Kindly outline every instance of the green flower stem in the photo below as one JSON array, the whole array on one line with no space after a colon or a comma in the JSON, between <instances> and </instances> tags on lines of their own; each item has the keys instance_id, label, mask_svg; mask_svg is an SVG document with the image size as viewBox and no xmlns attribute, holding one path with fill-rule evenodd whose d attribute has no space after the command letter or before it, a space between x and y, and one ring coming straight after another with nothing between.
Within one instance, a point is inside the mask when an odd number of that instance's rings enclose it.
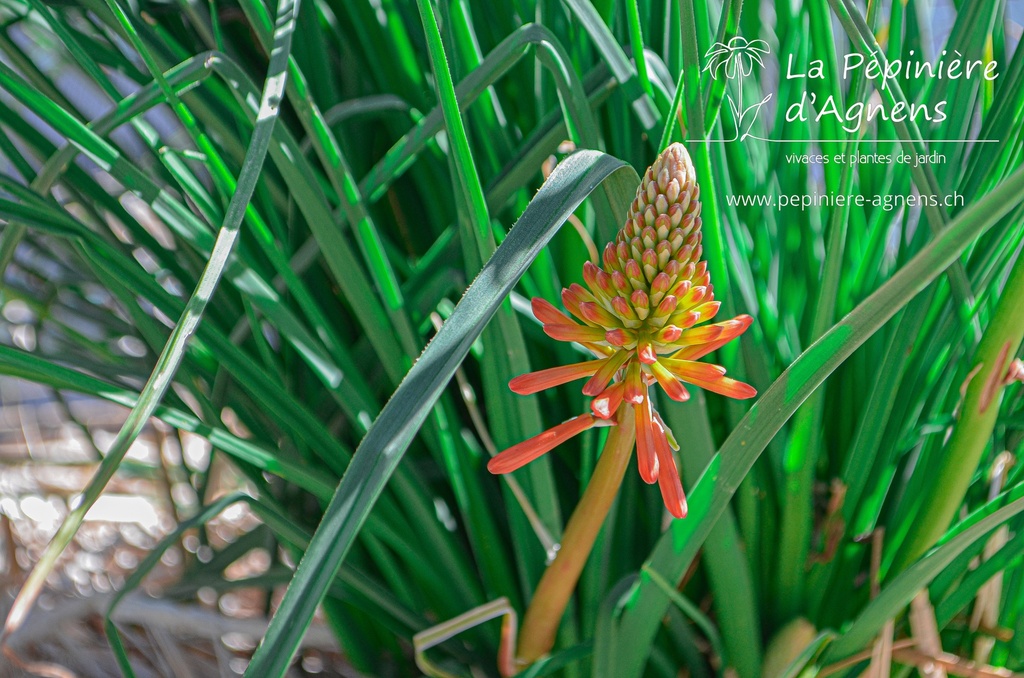
<instances>
[{"instance_id":1,"label":"green flower stem","mask_svg":"<svg viewBox=\"0 0 1024 678\"><path fill-rule=\"evenodd\" d=\"M616 497L630 459L635 439L633 407L622 406L619 410L617 425L610 432L591 479L566 526L557 556L544 572L525 615L519 636L516 662L520 668L527 666L545 654L553 647L556 633L566 607L607 515Z\"/></svg>"},{"instance_id":2,"label":"green flower stem","mask_svg":"<svg viewBox=\"0 0 1024 678\"><path fill-rule=\"evenodd\" d=\"M937 543L947 530L962 502L995 426L1007 371L1024 338L1024 256L1020 256L1015 263L999 300L993 317L978 347L960 416L946 450L941 457L935 478L918 511L918 528L911 532L898 552L888 573L890 577L899 573Z\"/></svg>"},{"instance_id":3,"label":"green flower stem","mask_svg":"<svg viewBox=\"0 0 1024 678\"><path fill-rule=\"evenodd\" d=\"M625 4L627 24L630 37L630 43L639 82L644 92L653 100L654 94L647 70L644 54L644 46L637 0L628 0ZM664 146L658 148L659 152Z\"/></svg>"}]
</instances>

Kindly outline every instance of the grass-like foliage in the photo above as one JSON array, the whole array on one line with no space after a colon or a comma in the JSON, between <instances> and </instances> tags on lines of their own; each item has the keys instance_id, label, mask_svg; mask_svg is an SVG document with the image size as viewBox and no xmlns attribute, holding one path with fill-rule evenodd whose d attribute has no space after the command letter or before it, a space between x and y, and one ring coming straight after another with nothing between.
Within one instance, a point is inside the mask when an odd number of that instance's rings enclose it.
<instances>
[{"instance_id":1,"label":"grass-like foliage","mask_svg":"<svg viewBox=\"0 0 1024 678\"><path fill-rule=\"evenodd\" d=\"M576 587L551 652L523 675L668 676L856 675L924 664L937 654L984 671L1024 671L1024 515L1024 370L1017 361L1024 332L1024 63L1018 2L972 0L936 20L929 2L678 0L453 0L240 0L229 2L0 0L0 253L2 302L30 310L0 327L0 373L125 405L128 417L89 485L26 582L4 629L15 631L82 521L151 416L210 441L215 463L238 469L243 495L213 496L209 467L167 469L195 490L164 550L238 501L263 521L258 537L188 563L177 594L193 597L198 587L287 589L246 676L283 676L319 607L353 666L369 674L423 670L435 675L495 675L515 624L507 609L523 613L606 444L610 427L593 427L506 477L486 472L491 456L590 408L571 384L520 397L506 386L515 375L587 359L582 345L550 341L530 309L531 296L555 303L621 227L641 175L668 143L686 144L700 188L703 254L724 319L749 313L754 324L713 357L761 394L742 402L692 388L688 402L658 398L657 410L675 433L690 515L672 520L656 490L628 472ZM250 548L270 548L272 564L266 573L239 582L223 572ZM130 648L109 621L108 632L125 675L133 673ZM127 583L136 587L160 558L158 550Z\"/></svg>"}]
</instances>

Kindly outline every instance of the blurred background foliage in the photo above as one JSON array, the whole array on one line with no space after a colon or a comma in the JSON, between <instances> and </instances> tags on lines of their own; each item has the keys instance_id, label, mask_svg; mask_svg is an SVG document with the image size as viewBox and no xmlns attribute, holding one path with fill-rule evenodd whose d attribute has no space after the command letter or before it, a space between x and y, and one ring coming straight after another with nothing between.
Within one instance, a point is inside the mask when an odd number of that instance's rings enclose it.
<instances>
[{"instance_id":1,"label":"blurred background foliage","mask_svg":"<svg viewBox=\"0 0 1024 678\"><path fill-rule=\"evenodd\" d=\"M982 664L1024 671L1024 578L1021 506L1024 394L1019 383L997 387L1019 349L1024 291L1021 164L1024 97L1023 5L1017 0L859 2L719 0L508 0L494 1L304 0L292 24L284 2L3 1L0 7L0 262L3 266L0 372L53 389L134 406L203 273L237 186L257 177L233 253L165 396L146 403L164 423L208 439L213 457L234 466L262 526L206 559L187 558L176 594L187 599L203 586L274 591L284 586L358 445L402 379L556 164L576 147L603 151L643 173L664 139L687 141L701 181L706 254L724 317L750 312L756 324L715 360L762 391L777 384L764 409L699 393L688 404L658 403L677 435L687 488L712 464L686 520L669 527L658 493L630 473L564 622L553 658L533 674L742 676L864 671L877 636L923 638L906 606L921 588L929 593L942 650ZM546 340L528 308L531 295L554 300L620 226L624 204L599 189L556 234L481 333L447 389L401 416L426 418L323 598L323 614L353 666L371 675L406 675L413 671L412 635L503 595L521 612L592 469L605 432L595 428L506 480L485 473L488 456L583 410L586 402L573 387L524 398L505 387L516 373L579 360L573 348ZM841 78L843 54L860 51L898 59L935 59L943 52L998 63L996 79L898 80L882 92L861 78ZM786 121L785 110L809 94L842 102L946 104L944 121L866 122L850 134L834 119ZM432 662L459 674L495 674L498 625L490 622L430 650ZM198 536L218 497L209 465L182 459L170 472L180 485L174 510ZM763 40L771 51L747 78L714 78L704 67L707 49L736 36ZM730 196L839 195L940 197L935 207L881 205L787 207L730 201ZM276 39L288 82L265 160L248 156ZM789 153L923 154L934 151L945 157L925 163L794 163ZM266 571L241 580L227 579L224 568L253 548L269 552ZM825 78L787 77L788 58L801 65L821 59ZM737 120L730 100L752 104L772 95L755 119ZM571 175L547 195L568 195Z\"/></svg>"}]
</instances>

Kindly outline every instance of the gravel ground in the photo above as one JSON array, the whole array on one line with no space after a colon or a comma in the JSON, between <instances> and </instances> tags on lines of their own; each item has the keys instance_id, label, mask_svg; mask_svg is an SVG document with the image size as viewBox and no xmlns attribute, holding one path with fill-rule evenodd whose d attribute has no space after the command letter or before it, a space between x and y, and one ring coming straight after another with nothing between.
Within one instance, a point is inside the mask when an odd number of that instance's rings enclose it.
<instances>
[{"instance_id":1,"label":"gravel ground","mask_svg":"<svg viewBox=\"0 0 1024 678\"><path fill-rule=\"evenodd\" d=\"M190 469L205 468L209 461L208 447L202 439L177 434L159 424L149 426L133 447L120 471L89 515L23 627L10 638L6 656L0 658L0 676L108 677L120 674L104 634L104 617L112 597L140 561L176 525L176 515L187 514L198 504L190 485L180 476L183 456ZM83 398L71 398L15 379L0 379L0 613L6 614L22 582L67 513L69 503L87 483L105 446L111 442L127 411L118 406ZM154 597L178 584L187 562L207 556L196 535L187 535L182 543L168 550L141 590L128 594L114 614L138 678L239 676L266 625L267 593L254 588L221 593L201 588L197 595L175 600ZM307 635L305 650L289 675L356 676L337 651L330 633L316 624ZM243 507L232 507L208 525L208 538L214 547L230 543L259 524ZM227 569L231 579L257 575L271 564L265 549L254 549ZM238 487L236 475L227 467L214 474L223 492Z\"/></svg>"}]
</instances>

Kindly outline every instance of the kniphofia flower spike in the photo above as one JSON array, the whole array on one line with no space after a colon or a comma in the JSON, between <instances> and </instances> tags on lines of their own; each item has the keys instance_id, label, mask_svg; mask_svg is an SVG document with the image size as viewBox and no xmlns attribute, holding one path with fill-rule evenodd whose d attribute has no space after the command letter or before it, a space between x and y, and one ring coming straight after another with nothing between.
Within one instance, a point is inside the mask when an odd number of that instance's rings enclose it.
<instances>
[{"instance_id":1,"label":"kniphofia flower spike","mask_svg":"<svg viewBox=\"0 0 1024 678\"><path fill-rule=\"evenodd\" d=\"M596 359L521 375L510 382L510 389L522 396L586 377L582 392L592 397L591 410L503 451L491 460L487 469L496 474L514 471L583 431L598 425L611 425L620 407L634 408L637 458L640 475L649 485L658 482L667 510L677 518L685 517L688 508L672 451L680 449L674 436L650 401L650 387L657 383L669 398L680 402L689 399L686 383L738 399L752 398L757 392L750 386L725 376L725 368L697 361L743 333L753 321L749 314L707 325L719 310L702 253L699 190L690 156L680 143L670 145L646 172L624 223L615 240L604 248L601 268L588 261L583 268L585 286L575 283L562 291L562 301L572 318L541 298L532 299L532 308L547 335L559 341L578 342L592 352Z\"/></svg>"}]
</instances>

